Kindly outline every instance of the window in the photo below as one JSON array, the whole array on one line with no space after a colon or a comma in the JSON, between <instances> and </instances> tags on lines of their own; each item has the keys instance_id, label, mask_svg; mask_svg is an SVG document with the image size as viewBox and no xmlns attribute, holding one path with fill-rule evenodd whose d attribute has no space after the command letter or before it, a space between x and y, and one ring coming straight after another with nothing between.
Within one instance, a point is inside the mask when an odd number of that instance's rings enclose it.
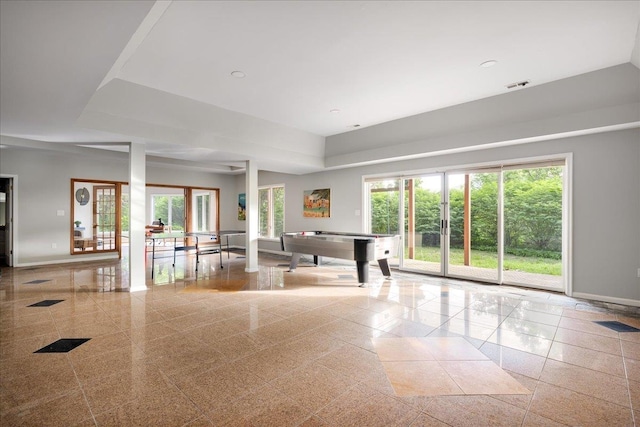
<instances>
[{"instance_id":1,"label":"window","mask_svg":"<svg viewBox=\"0 0 640 427\"><path fill-rule=\"evenodd\" d=\"M172 231L184 231L185 227L185 198L183 194L166 194L162 195L152 195L152 216L153 220L161 219L163 224L165 224Z\"/></svg>"},{"instance_id":2,"label":"window","mask_svg":"<svg viewBox=\"0 0 640 427\"><path fill-rule=\"evenodd\" d=\"M285 194L283 185L259 188L259 237L268 238L278 238L284 231L284 200Z\"/></svg>"},{"instance_id":3,"label":"window","mask_svg":"<svg viewBox=\"0 0 640 427\"><path fill-rule=\"evenodd\" d=\"M209 231L218 229L218 223L217 216L218 212L217 208L218 190L202 189L190 189L191 207L191 227L192 231Z\"/></svg>"},{"instance_id":4,"label":"window","mask_svg":"<svg viewBox=\"0 0 640 427\"><path fill-rule=\"evenodd\" d=\"M215 231L219 229L219 189L202 187L188 187L152 184L147 184L147 193L149 197L149 210L150 216L146 216L149 225L160 217L168 232L195 231Z\"/></svg>"}]
</instances>

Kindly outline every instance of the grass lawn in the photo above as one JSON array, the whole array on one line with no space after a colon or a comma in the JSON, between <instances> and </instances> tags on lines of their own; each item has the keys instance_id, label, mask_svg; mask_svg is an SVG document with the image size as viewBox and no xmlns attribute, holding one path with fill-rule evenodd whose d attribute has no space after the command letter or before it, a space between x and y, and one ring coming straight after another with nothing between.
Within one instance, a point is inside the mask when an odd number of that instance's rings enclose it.
<instances>
[{"instance_id":1,"label":"grass lawn","mask_svg":"<svg viewBox=\"0 0 640 427\"><path fill-rule=\"evenodd\" d=\"M504 270L521 271L531 273L560 276L562 273L562 261L544 258L530 257L523 257L506 254L504 258ZM497 253L471 250L471 265L475 267L493 269L497 269L498 263ZM440 262L440 249L435 247L416 247L415 258L417 260L432 262ZM464 265L464 253L463 249L450 249L450 263L454 265ZM405 257L407 253L405 249Z\"/></svg>"}]
</instances>

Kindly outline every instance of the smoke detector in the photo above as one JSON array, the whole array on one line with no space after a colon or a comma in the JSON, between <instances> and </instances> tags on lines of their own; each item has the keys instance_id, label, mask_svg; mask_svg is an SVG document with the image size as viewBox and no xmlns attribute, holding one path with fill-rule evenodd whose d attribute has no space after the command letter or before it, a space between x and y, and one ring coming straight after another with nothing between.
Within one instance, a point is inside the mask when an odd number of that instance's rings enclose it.
<instances>
[{"instance_id":1,"label":"smoke detector","mask_svg":"<svg viewBox=\"0 0 640 427\"><path fill-rule=\"evenodd\" d=\"M530 84L530 81L526 80L524 81L518 82L506 85L507 90L508 89L511 89L520 87L524 87L529 84Z\"/></svg>"}]
</instances>

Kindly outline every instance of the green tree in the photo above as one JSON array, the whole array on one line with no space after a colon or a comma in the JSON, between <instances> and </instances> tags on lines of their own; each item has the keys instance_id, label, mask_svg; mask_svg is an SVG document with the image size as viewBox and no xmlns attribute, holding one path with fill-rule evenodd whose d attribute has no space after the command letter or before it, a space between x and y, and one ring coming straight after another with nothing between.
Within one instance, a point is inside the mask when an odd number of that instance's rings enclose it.
<instances>
[{"instance_id":1,"label":"green tree","mask_svg":"<svg viewBox=\"0 0 640 427\"><path fill-rule=\"evenodd\" d=\"M562 213L562 167L545 167L543 168L523 169L504 172L505 214L505 248L526 248L530 249L561 251Z\"/></svg>"},{"instance_id":2,"label":"green tree","mask_svg":"<svg viewBox=\"0 0 640 427\"><path fill-rule=\"evenodd\" d=\"M129 194L121 194L121 227L122 231L129 231Z\"/></svg>"},{"instance_id":3,"label":"green tree","mask_svg":"<svg viewBox=\"0 0 640 427\"><path fill-rule=\"evenodd\" d=\"M274 233L273 237L278 237L285 231L284 224L284 208L285 194L284 187L273 187L273 207Z\"/></svg>"},{"instance_id":4,"label":"green tree","mask_svg":"<svg viewBox=\"0 0 640 427\"><path fill-rule=\"evenodd\" d=\"M153 220L156 220L160 217L165 224L168 220L168 196L153 196L153 210L154 216Z\"/></svg>"},{"instance_id":5,"label":"green tree","mask_svg":"<svg viewBox=\"0 0 640 427\"><path fill-rule=\"evenodd\" d=\"M497 247L498 223L498 175L494 173L482 173L480 174L473 174L470 185L471 199L471 241L472 247Z\"/></svg>"},{"instance_id":6,"label":"green tree","mask_svg":"<svg viewBox=\"0 0 640 427\"><path fill-rule=\"evenodd\" d=\"M398 191L389 191L371 193L371 229L373 234L397 234L399 231L398 223L399 215L399 202Z\"/></svg>"},{"instance_id":7,"label":"green tree","mask_svg":"<svg viewBox=\"0 0 640 427\"><path fill-rule=\"evenodd\" d=\"M171 225L174 230L184 230L185 222L184 196L160 196L158 195L153 197L153 207L154 216L153 220L160 218L165 225ZM169 199L171 199L171 224L169 224Z\"/></svg>"},{"instance_id":8,"label":"green tree","mask_svg":"<svg viewBox=\"0 0 640 427\"><path fill-rule=\"evenodd\" d=\"M561 250L563 167L543 167L507 171L503 174L504 208L504 229L505 251L519 248L528 250L557 252ZM471 195L471 238L472 248L497 248L498 224L498 173L477 173L471 175L470 189ZM372 183L370 188L372 233L398 233L399 195L399 180ZM440 221L440 194L420 187L420 180L416 178L415 183L416 232L426 234L439 233ZM450 189L449 194L449 225L451 248L462 248L464 236L464 189L459 187ZM406 187L402 198L405 205L405 215L409 214ZM407 220L405 216L405 233ZM549 254L556 259L557 255Z\"/></svg>"},{"instance_id":9,"label":"green tree","mask_svg":"<svg viewBox=\"0 0 640 427\"><path fill-rule=\"evenodd\" d=\"M464 243L464 191L461 189L455 188L450 190L449 195L449 221L450 243L451 247L462 248Z\"/></svg>"},{"instance_id":10,"label":"green tree","mask_svg":"<svg viewBox=\"0 0 640 427\"><path fill-rule=\"evenodd\" d=\"M523 207L523 214L527 219L528 241L534 249L545 250L560 250L561 246L562 219L562 188L560 183L551 181L540 181L528 191L525 196L527 202Z\"/></svg>"}]
</instances>

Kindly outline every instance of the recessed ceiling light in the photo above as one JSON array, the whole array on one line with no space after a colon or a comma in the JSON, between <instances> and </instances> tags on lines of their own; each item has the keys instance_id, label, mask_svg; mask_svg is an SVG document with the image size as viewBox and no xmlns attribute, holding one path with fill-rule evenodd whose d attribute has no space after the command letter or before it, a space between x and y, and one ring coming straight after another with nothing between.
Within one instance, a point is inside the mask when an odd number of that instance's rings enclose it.
<instances>
[{"instance_id":1,"label":"recessed ceiling light","mask_svg":"<svg viewBox=\"0 0 640 427\"><path fill-rule=\"evenodd\" d=\"M233 71L231 72L231 76L232 76L239 79L243 78L247 75L244 72L240 71Z\"/></svg>"},{"instance_id":2,"label":"recessed ceiling light","mask_svg":"<svg viewBox=\"0 0 640 427\"><path fill-rule=\"evenodd\" d=\"M487 60L489 61L482 62L480 65L480 67L486 68L494 66L497 62L496 60Z\"/></svg>"},{"instance_id":3,"label":"recessed ceiling light","mask_svg":"<svg viewBox=\"0 0 640 427\"><path fill-rule=\"evenodd\" d=\"M338 109L332 109L331 108L330 113L338 113L342 110Z\"/></svg>"}]
</instances>

